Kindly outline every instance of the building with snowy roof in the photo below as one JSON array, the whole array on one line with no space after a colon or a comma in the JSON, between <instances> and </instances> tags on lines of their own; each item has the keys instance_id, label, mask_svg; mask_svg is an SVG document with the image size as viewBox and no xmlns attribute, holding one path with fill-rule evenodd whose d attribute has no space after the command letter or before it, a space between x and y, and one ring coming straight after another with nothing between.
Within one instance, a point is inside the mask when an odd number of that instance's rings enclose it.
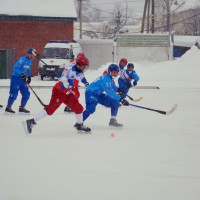
<instances>
[{"instance_id":1,"label":"building with snowy roof","mask_svg":"<svg viewBox=\"0 0 200 200\"><path fill-rule=\"evenodd\" d=\"M48 41L53 40L73 40L73 22L77 20L77 14L75 9L74 0L56 0L58 1L50 0L33 0L35 1L18 0L14 1L10 0L1 0L0 13L0 78L9 78L12 70L13 65L18 58L26 54L28 48L32 47L36 49L38 53L41 53L43 48ZM38 61L35 59L32 70L32 75L37 75L38 71Z\"/></svg>"},{"instance_id":2,"label":"building with snowy roof","mask_svg":"<svg viewBox=\"0 0 200 200\"><path fill-rule=\"evenodd\" d=\"M186 52L190 49L191 49L192 46L197 46L200 50L200 36L174 36L173 39L173 57L175 58L180 57Z\"/></svg>"}]
</instances>

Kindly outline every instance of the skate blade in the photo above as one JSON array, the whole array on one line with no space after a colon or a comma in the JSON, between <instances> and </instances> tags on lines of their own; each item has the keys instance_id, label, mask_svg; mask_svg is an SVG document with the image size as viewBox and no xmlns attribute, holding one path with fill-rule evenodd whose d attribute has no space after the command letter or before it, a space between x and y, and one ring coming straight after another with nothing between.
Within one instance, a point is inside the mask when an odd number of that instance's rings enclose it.
<instances>
[{"instance_id":1,"label":"skate blade","mask_svg":"<svg viewBox=\"0 0 200 200\"><path fill-rule=\"evenodd\" d=\"M88 131L88 132L80 130L77 130L77 133L82 134L92 134L92 131Z\"/></svg>"},{"instance_id":2,"label":"skate blade","mask_svg":"<svg viewBox=\"0 0 200 200\"><path fill-rule=\"evenodd\" d=\"M69 114L70 115L75 113L73 112L68 112L64 111L64 114Z\"/></svg>"},{"instance_id":3,"label":"skate blade","mask_svg":"<svg viewBox=\"0 0 200 200\"><path fill-rule=\"evenodd\" d=\"M27 125L26 121L22 121L22 123L24 130L26 134L27 135L32 134L28 132Z\"/></svg>"},{"instance_id":4,"label":"skate blade","mask_svg":"<svg viewBox=\"0 0 200 200\"><path fill-rule=\"evenodd\" d=\"M18 112L18 115L30 115L30 113Z\"/></svg>"},{"instance_id":5,"label":"skate blade","mask_svg":"<svg viewBox=\"0 0 200 200\"><path fill-rule=\"evenodd\" d=\"M13 114L13 116L17 113L11 113L6 111L5 110L4 115L8 115L12 116Z\"/></svg>"},{"instance_id":6,"label":"skate blade","mask_svg":"<svg viewBox=\"0 0 200 200\"><path fill-rule=\"evenodd\" d=\"M112 128L117 129L123 129L123 126L115 126L109 125L109 128L112 129Z\"/></svg>"}]
</instances>

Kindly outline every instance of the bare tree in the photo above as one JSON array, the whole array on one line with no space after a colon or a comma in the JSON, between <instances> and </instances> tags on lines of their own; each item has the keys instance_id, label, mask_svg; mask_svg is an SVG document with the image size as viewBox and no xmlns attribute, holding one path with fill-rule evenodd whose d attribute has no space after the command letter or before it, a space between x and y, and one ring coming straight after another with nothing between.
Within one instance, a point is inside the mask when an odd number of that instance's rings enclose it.
<instances>
[{"instance_id":1,"label":"bare tree","mask_svg":"<svg viewBox=\"0 0 200 200\"><path fill-rule=\"evenodd\" d=\"M176 14L185 3L185 0L155 0L156 9L155 20L155 24L159 29L159 31L171 32L173 27L170 25L174 22Z\"/></svg>"},{"instance_id":2,"label":"bare tree","mask_svg":"<svg viewBox=\"0 0 200 200\"><path fill-rule=\"evenodd\" d=\"M92 0L82 0L82 18L83 22L94 22L94 21L96 22L101 21L101 13L100 9L96 8L96 6L92 4ZM75 3L76 10L78 14L78 18L80 18L79 14L80 12L79 13L80 6L79 8L80 2L80 0L76 0Z\"/></svg>"},{"instance_id":3,"label":"bare tree","mask_svg":"<svg viewBox=\"0 0 200 200\"><path fill-rule=\"evenodd\" d=\"M98 30L101 34L101 38L103 38L107 39L112 37L112 32L111 27L109 23L110 22L104 21L106 22L101 23L98 29Z\"/></svg>"},{"instance_id":4,"label":"bare tree","mask_svg":"<svg viewBox=\"0 0 200 200\"><path fill-rule=\"evenodd\" d=\"M121 5L116 3L115 6L113 13L114 13L113 17L110 22L111 25L112 23L113 27L114 28L112 28L114 36L118 33L119 33L119 30L125 26L127 20L126 19L125 9L122 8L124 7L119 6Z\"/></svg>"},{"instance_id":5,"label":"bare tree","mask_svg":"<svg viewBox=\"0 0 200 200\"><path fill-rule=\"evenodd\" d=\"M189 35L193 35L200 36L200 0L195 7L195 8L188 10L188 15L187 15L189 19L187 21L183 22L183 29L185 34Z\"/></svg>"}]
</instances>

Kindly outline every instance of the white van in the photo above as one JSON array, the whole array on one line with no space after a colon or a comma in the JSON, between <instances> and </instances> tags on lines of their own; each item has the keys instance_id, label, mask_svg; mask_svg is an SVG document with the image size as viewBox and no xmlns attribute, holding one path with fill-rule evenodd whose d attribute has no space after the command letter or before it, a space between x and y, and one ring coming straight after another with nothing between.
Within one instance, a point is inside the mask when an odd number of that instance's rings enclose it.
<instances>
[{"instance_id":1,"label":"white van","mask_svg":"<svg viewBox=\"0 0 200 200\"><path fill-rule=\"evenodd\" d=\"M81 48L79 43L75 42L70 42L66 40L53 40L51 41L45 45L44 49L39 59L43 61L39 61L39 74L41 81L45 77L52 77L53 80L54 78L55 77L60 77L63 71L70 62L70 60L73 60L78 54L82 52Z\"/></svg>"}]
</instances>

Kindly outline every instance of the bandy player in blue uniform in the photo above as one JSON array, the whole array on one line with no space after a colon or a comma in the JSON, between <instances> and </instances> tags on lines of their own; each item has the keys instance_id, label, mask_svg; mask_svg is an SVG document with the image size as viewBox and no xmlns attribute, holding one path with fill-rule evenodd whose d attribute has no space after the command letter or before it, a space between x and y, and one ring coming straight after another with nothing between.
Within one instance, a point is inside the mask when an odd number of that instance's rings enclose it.
<instances>
[{"instance_id":1,"label":"bandy player in blue uniform","mask_svg":"<svg viewBox=\"0 0 200 200\"><path fill-rule=\"evenodd\" d=\"M100 104L111 108L111 118L109 124L111 126L120 127L124 126L122 124L118 123L116 118L117 116L120 101L122 105L127 106L129 105L129 102L121 97L120 94L121 94L121 90L115 85L113 79L117 77L119 74L119 70L120 72L119 66L115 64L111 64L108 68L108 72L104 75L98 78L87 87L85 92L85 96L86 108L83 113L83 121L85 121L89 116L95 112L97 104Z\"/></svg>"},{"instance_id":2,"label":"bandy player in blue uniform","mask_svg":"<svg viewBox=\"0 0 200 200\"><path fill-rule=\"evenodd\" d=\"M10 89L9 96L6 109L5 108L5 112L14 114L16 112L12 110L12 105L17 98L19 90L22 96L21 103L21 104L19 107L19 112L24 113L30 113L30 111L26 110L25 107L30 97L30 92L28 87L27 84L31 82L31 72L32 60L34 60L36 52L36 50L32 48L29 48L26 55L20 58L15 64L13 68L13 72L10 79Z\"/></svg>"},{"instance_id":3,"label":"bandy player in blue uniform","mask_svg":"<svg viewBox=\"0 0 200 200\"><path fill-rule=\"evenodd\" d=\"M140 80L138 79L140 79L138 75L134 69L134 64L132 63L128 63L127 68L124 72L120 74L120 76L118 80L119 88L125 93L122 96L122 98L126 98L127 94L129 90L132 86L136 86L138 81Z\"/></svg>"}]
</instances>

